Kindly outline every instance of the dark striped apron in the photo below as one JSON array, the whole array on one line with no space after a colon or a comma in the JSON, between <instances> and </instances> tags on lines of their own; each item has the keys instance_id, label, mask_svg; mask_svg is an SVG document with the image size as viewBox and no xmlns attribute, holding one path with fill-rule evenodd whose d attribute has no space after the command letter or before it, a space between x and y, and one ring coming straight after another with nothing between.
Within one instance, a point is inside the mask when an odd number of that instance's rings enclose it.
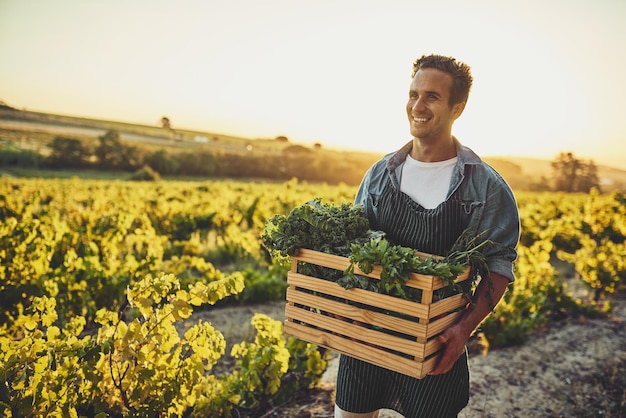
<instances>
[{"instance_id":1,"label":"dark striped apron","mask_svg":"<svg viewBox=\"0 0 626 418\"><path fill-rule=\"evenodd\" d=\"M356 413L365 413L384 408L393 409L408 418L439 418L456 417L461 409L467 405L469 398L469 372L466 352L445 375L428 376L418 379L364 362L345 355L341 355L337 378L336 403L343 410ZM469 224L470 214L456 192L447 200L434 209L425 209L408 196L397 189L389 181L385 187L377 204L379 216L374 220L370 219L372 229L385 231L390 242L433 254L446 255L458 237Z\"/></svg>"}]
</instances>

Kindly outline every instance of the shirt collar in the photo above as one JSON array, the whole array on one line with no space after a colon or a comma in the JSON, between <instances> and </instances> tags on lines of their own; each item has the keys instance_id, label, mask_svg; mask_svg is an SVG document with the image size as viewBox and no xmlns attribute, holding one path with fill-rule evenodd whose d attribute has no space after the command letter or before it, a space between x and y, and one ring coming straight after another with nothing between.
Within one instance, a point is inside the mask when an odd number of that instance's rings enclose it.
<instances>
[{"instance_id":1,"label":"shirt collar","mask_svg":"<svg viewBox=\"0 0 626 418\"><path fill-rule=\"evenodd\" d=\"M460 143L454 136L453 139L456 147L458 160L456 165L464 165L479 164L482 160L470 149L460 144ZM413 141L411 140L400 149L391 155L387 163L387 168L390 173L394 171L405 162L407 156L412 149Z\"/></svg>"}]
</instances>

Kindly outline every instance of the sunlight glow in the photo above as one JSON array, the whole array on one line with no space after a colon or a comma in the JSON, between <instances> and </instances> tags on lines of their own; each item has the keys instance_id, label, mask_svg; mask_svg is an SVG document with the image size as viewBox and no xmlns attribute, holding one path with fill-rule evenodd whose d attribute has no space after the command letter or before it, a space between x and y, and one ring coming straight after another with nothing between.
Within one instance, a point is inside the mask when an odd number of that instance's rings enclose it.
<instances>
[{"instance_id":1,"label":"sunlight glow","mask_svg":"<svg viewBox=\"0 0 626 418\"><path fill-rule=\"evenodd\" d=\"M620 113L626 90L621 71L626 65L626 2L603 0L593 2L557 0L550 2L481 0L469 3L458 0L439 5L405 1L385 3L351 0L339 2L324 0L296 4L287 0L222 2L186 0L176 3L143 0L131 1L85 2L77 0L37 1L37 7L19 0L4 0L0 5L0 55L4 60L0 73L0 99L10 105L38 111L157 125L163 114L169 117L174 127L255 138L283 135L298 143L320 142L330 147L389 152L410 140L404 109L412 62L419 55L433 52L451 55L472 65L475 82L466 110L455 126L455 135L482 155L513 155L552 158L560 151L569 150L584 157L624 167L626 122Z\"/></svg>"}]
</instances>

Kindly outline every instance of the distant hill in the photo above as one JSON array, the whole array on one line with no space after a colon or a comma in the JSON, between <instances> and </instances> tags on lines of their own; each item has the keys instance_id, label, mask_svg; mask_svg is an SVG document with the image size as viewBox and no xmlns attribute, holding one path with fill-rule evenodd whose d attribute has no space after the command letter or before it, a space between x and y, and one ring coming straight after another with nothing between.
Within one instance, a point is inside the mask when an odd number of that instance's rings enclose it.
<instances>
[{"instance_id":1,"label":"distant hill","mask_svg":"<svg viewBox=\"0 0 626 418\"><path fill-rule=\"evenodd\" d=\"M7 105L5 102L0 100L0 110L18 111L19 110L12 107Z\"/></svg>"},{"instance_id":2,"label":"distant hill","mask_svg":"<svg viewBox=\"0 0 626 418\"><path fill-rule=\"evenodd\" d=\"M509 156L494 156L482 158L500 172L509 183L525 190L530 185L537 182L545 181L553 176L553 170L551 165L551 161L537 158ZM618 190L622 191L626 191L626 170L603 165L597 165L598 173L601 186L604 191Z\"/></svg>"}]
</instances>

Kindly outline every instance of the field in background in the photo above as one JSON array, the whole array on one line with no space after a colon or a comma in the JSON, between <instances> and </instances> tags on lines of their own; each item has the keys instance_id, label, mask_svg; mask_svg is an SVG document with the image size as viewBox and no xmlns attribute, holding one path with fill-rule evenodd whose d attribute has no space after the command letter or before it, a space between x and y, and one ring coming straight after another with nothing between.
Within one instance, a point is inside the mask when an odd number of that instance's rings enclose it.
<instances>
[{"instance_id":1,"label":"field in background","mask_svg":"<svg viewBox=\"0 0 626 418\"><path fill-rule=\"evenodd\" d=\"M316 152L327 153L329 158L339 158L341 153L347 153L369 163L377 160L383 154L364 151L342 150L324 147L320 144L304 145L296 143L286 137L268 138L243 138L224 134L173 128L169 129L158 125L151 126L122 122L101 120L18 110L0 104L0 141L7 141L22 148L45 153L45 148L56 136L63 136L86 140L95 140L109 130L118 131L123 141L140 144L149 149L165 149L175 151L201 150L225 154L268 155L281 155L287 148L300 147L305 150L315 148ZM524 157L504 156L483 156L483 158L502 174L515 190L530 190L533 184L545 183L552 175L551 161ZM626 190L626 170L621 168L597 165L602 191Z\"/></svg>"}]
</instances>

